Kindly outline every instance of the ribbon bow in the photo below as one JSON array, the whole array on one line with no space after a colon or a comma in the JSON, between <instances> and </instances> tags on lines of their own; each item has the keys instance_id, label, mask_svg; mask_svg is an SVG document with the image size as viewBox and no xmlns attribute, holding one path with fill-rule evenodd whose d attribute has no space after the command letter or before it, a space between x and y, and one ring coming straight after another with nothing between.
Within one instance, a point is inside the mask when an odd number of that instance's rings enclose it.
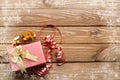
<instances>
[{"instance_id":1,"label":"ribbon bow","mask_svg":"<svg viewBox=\"0 0 120 80\"><path fill-rule=\"evenodd\" d=\"M33 61L37 61L37 57L30 54L28 50L22 50L22 46L17 46L15 49L15 51L14 49L11 53L13 57L12 62L17 64L20 69L21 73L26 72L26 70L23 63L22 58L25 58Z\"/></svg>"}]
</instances>

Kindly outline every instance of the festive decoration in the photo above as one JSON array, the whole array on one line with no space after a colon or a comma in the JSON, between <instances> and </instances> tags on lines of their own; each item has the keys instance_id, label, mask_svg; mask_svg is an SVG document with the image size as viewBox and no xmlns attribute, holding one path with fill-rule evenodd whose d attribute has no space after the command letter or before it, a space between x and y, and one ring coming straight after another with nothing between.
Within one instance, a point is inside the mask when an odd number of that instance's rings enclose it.
<instances>
[{"instance_id":1,"label":"festive decoration","mask_svg":"<svg viewBox=\"0 0 120 80\"><path fill-rule=\"evenodd\" d=\"M53 29L55 31L50 35L49 35L44 38L43 39L44 40L43 45L44 46L47 48L46 53L45 51L46 57L46 61L49 63L47 64L46 65L42 67L36 68L35 72L40 76L45 76L45 74L47 74L52 66L52 60L53 56L52 52L55 51L56 51L55 56L56 54L55 58L56 56L56 61L58 66L60 66L64 64L65 60L64 56L63 58L64 54L61 47L58 47L56 43L58 42L55 42L54 37L56 33L57 30L60 34L61 39L60 42L62 41L62 35L59 29L52 25L48 25L44 27L40 30L40 36L42 39L41 34L41 31L44 30L44 29L49 27Z\"/></svg>"},{"instance_id":2,"label":"festive decoration","mask_svg":"<svg viewBox=\"0 0 120 80\"><path fill-rule=\"evenodd\" d=\"M22 72L26 70L23 68L23 64L25 68L29 68L39 65L47 63L46 62L43 52L42 47L40 41L37 42L36 42L24 45L20 47L21 46L18 46L9 50L8 49L9 63L10 61L12 71L16 71L15 72L20 70L21 68L19 67L22 67L22 71L21 69ZM37 59L36 61L36 57L37 55Z\"/></svg>"},{"instance_id":3,"label":"festive decoration","mask_svg":"<svg viewBox=\"0 0 120 80\"><path fill-rule=\"evenodd\" d=\"M44 65L41 66L41 65L39 65L37 67L35 65L33 65L34 67L31 68L32 71L34 71L34 73L36 73L37 75L39 75L39 76L45 76L49 71L53 64L52 64L53 54L55 52L55 58L56 58L57 65L60 66L64 64L65 61L64 53L62 49L62 48L57 46L57 42L54 40L54 38L56 34L56 32L59 32L59 35L60 35L60 42L58 42L58 43L61 43L62 42L62 35L59 29L56 27L52 25L47 25L47 26L41 28L41 30L40 30L40 34L37 36L40 37L40 39L42 39L43 40L43 43L42 44L47 50L45 51L45 58L43 57L43 55L42 56L38 56L38 54L34 56L37 56L38 58L41 58L42 57L42 59L41 60L44 60L39 63L45 63ZM12 41L13 46L21 45L21 44L29 43L33 41L36 39L36 34L33 32L32 31L27 31L14 38L14 40ZM30 46L30 44L28 44L29 47L25 48L26 51L26 49L29 50L29 53L36 54L36 53L39 53L43 51L41 50L41 45L39 47ZM49 28L50 27L53 30L53 33L49 35L47 35L46 37L43 38L41 33L42 33L42 30L44 30L45 28ZM26 64L31 64L28 61L26 61ZM12 66L12 68L14 72L14 66ZM36 42L34 45L38 45L39 43L37 44ZM20 70L25 71L24 67L23 69ZM47 63L45 63L45 59L46 59L46 61ZM25 45L21 47L23 48ZM22 52L24 52L24 48ZM24 60L23 60L23 63L24 63ZM33 64L36 62L33 62ZM31 51L32 49L33 51ZM28 52L26 54L28 54ZM21 55L19 55L20 57ZM27 68L26 66L25 68ZM31 52L34 52L34 53ZM22 50L20 49L20 50ZM39 61L39 59L38 60ZM35 51L34 51L35 50ZM16 52L15 52L16 53ZM42 54L42 53L41 53ZM14 56L14 55L13 55ZM18 56L17 56L18 57ZM21 58L20 58L21 59ZM10 59L11 60L11 59ZM13 65L13 64L12 64ZM25 65L25 64L24 64ZM22 65L23 66L23 65ZM16 70L15 71L16 71Z\"/></svg>"},{"instance_id":4,"label":"festive decoration","mask_svg":"<svg viewBox=\"0 0 120 80\"><path fill-rule=\"evenodd\" d=\"M24 31L26 32L22 33L16 37L12 40L12 45L15 46L23 44L28 43L35 41L36 37L36 34L32 31Z\"/></svg>"},{"instance_id":5,"label":"festive decoration","mask_svg":"<svg viewBox=\"0 0 120 80\"><path fill-rule=\"evenodd\" d=\"M62 65L64 63L65 59L63 59L63 56L64 54L61 47L57 47L56 43L53 38L55 36L51 35L47 35L49 36L45 37L43 45L47 48L49 49L47 51L46 49L45 55L46 53L47 58L46 56L46 61L49 62L53 61L50 59L54 58L52 56L52 52L55 50L57 50L55 54L56 56L56 61L58 62L57 65Z\"/></svg>"},{"instance_id":6,"label":"festive decoration","mask_svg":"<svg viewBox=\"0 0 120 80\"><path fill-rule=\"evenodd\" d=\"M26 72L26 70L23 63L22 58L25 58L30 60L37 61L37 57L30 54L28 50L24 51L23 51L21 46L18 46L15 48L16 49L10 52L11 53L13 57L12 61L17 64L18 64L19 67L21 72L24 73L22 72Z\"/></svg>"}]
</instances>

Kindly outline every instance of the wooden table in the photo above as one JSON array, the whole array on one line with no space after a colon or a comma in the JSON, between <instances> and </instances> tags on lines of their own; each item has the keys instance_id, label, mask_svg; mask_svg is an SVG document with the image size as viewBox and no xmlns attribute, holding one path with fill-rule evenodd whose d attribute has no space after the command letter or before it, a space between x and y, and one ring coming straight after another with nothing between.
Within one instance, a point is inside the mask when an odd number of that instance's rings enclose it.
<instances>
[{"instance_id":1,"label":"wooden table","mask_svg":"<svg viewBox=\"0 0 120 80\"><path fill-rule=\"evenodd\" d=\"M30 76L26 75L23 77L15 77L14 73L12 72L11 72L9 64L7 57L1 59L0 70L0 80L119 80L120 78L120 61L119 63L120 55L119 47L120 39L120 14L119 16L120 10L119 12L120 6L120 1L118 0L0 0L0 38L0 48L1 52L5 53L7 49L11 48L11 39L23 32L27 30L32 30L36 32L38 32L42 26L50 24L56 25L61 31L63 36L63 39L62 44L57 44L63 48L66 58L66 63L62 66L58 67L54 62L54 67L50 70L49 74L44 77L46 78L42 78L34 75ZM107 48L112 47L115 46L119 46L113 50L109 50L105 53L109 53L106 58L101 60L100 62L96 62L93 56L105 50ZM56 39L59 40L59 38L57 35ZM44 34L48 33L48 31L47 30Z\"/></svg>"}]
</instances>

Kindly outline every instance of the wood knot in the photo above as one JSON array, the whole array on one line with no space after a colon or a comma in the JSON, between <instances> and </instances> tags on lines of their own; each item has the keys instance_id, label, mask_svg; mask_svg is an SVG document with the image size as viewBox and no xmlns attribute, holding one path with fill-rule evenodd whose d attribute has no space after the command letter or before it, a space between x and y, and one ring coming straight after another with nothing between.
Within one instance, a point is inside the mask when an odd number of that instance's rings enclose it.
<instances>
[{"instance_id":1,"label":"wood knot","mask_svg":"<svg viewBox=\"0 0 120 80\"><path fill-rule=\"evenodd\" d=\"M119 54L120 46L110 46L102 50L98 53L93 56L92 58L96 60L94 61L102 61L107 60L105 61L110 60L117 60L118 59L119 61L119 55L118 57Z\"/></svg>"},{"instance_id":2,"label":"wood knot","mask_svg":"<svg viewBox=\"0 0 120 80\"><path fill-rule=\"evenodd\" d=\"M96 30L91 30L90 33L91 36L94 37L99 37L100 35L100 30L98 29L94 29Z\"/></svg>"},{"instance_id":3,"label":"wood knot","mask_svg":"<svg viewBox=\"0 0 120 80\"><path fill-rule=\"evenodd\" d=\"M43 3L47 6L49 7L52 6L55 0L43 0Z\"/></svg>"},{"instance_id":4,"label":"wood knot","mask_svg":"<svg viewBox=\"0 0 120 80\"><path fill-rule=\"evenodd\" d=\"M64 4L65 5L66 4L65 0L43 0L43 4L47 7L52 8L62 8Z\"/></svg>"}]
</instances>

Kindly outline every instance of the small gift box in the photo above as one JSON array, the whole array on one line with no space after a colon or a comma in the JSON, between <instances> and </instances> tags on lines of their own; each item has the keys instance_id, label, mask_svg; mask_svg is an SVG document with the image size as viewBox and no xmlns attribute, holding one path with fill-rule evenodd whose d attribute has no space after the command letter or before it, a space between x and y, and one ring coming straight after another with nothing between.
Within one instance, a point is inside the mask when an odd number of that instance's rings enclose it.
<instances>
[{"instance_id":1,"label":"small gift box","mask_svg":"<svg viewBox=\"0 0 120 80\"><path fill-rule=\"evenodd\" d=\"M20 70L22 72L26 71L26 68L34 67L35 66L46 63L46 62L43 52L40 40L39 42L36 42L21 46L18 46L14 48L8 50L8 54L9 60L11 67L12 71L19 71Z\"/></svg>"}]
</instances>

